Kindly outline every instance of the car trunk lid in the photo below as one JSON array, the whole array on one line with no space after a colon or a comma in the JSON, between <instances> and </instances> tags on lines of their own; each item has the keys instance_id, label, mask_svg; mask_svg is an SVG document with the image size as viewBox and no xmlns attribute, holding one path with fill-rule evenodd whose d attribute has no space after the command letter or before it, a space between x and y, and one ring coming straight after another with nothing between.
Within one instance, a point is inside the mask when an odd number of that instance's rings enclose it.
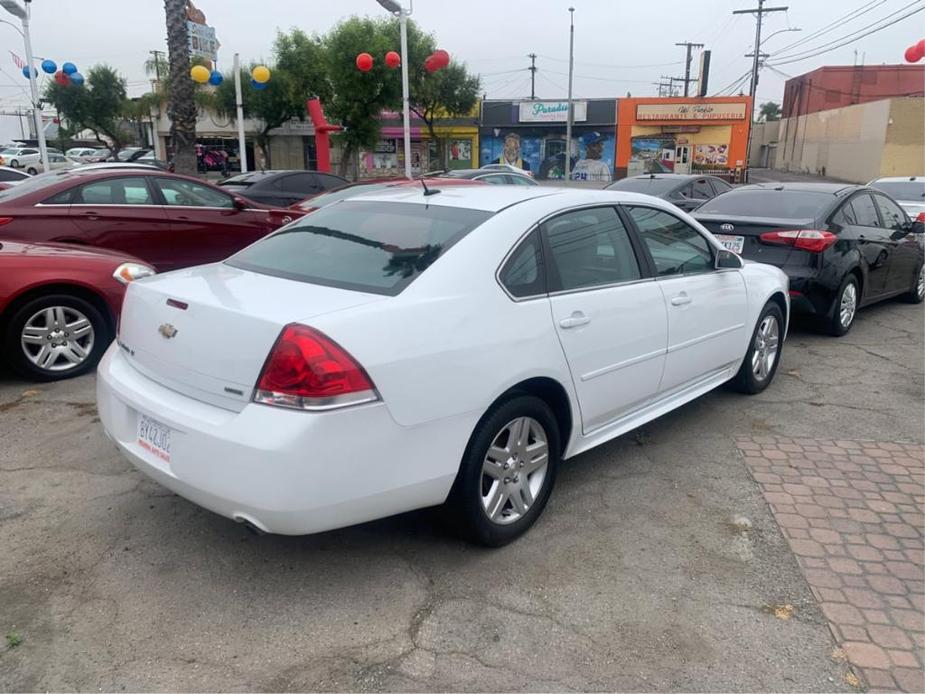
<instances>
[{"instance_id":1,"label":"car trunk lid","mask_svg":"<svg viewBox=\"0 0 925 694\"><path fill-rule=\"evenodd\" d=\"M385 299L383 296L313 284L261 274L221 264L214 264L169 273L131 284L126 295L121 318L118 341L128 360L138 371L164 386L199 400L237 412L249 402L263 365L283 327L289 323L307 321L317 316Z\"/></svg>"},{"instance_id":2,"label":"car trunk lid","mask_svg":"<svg viewBox=\"0 0 925 694\"><path fill-rule=\"evenodd\" d=\"M778 231L813 228L814 220L766 217L751 217L715 214L694 214L694 217L713 234L722 237L743 236L743 244L740 255L745 258L782 267L789 261L794 247L788 245L766 244L759 239L762 233Z\"/></svg>"}]
</instances>

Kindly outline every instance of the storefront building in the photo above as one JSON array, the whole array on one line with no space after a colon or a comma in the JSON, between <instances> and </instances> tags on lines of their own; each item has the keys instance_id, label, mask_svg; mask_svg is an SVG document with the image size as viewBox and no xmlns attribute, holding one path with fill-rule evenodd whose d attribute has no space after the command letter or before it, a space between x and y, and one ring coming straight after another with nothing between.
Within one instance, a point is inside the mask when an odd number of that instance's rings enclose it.
<instances>
[{"instance_id":1,"label":"storefront building","mask_svg":"<svg viewBox=\"0 0 925 694\"><path fill-rule=\"evenodd\" d=\"M434 139L425 122L412 114L411 123L411 168L414 176L433 170L474 168L478 166L477 159L479 133L477 125L478 109L477 105L469 115L458 117L437 117L434 123ZM386 111L380 115L381 130L379 142L371 151L360 152L359 177L366 178L397 176L404 175L404 154L402 113Z\"/></svg>"},{"instance_id":2,"label":"storefront building","mask_svg":"<svg viewBox=\"0 0 925 694\"><path fill-rule=\"evenodd\" d=\"M566 150L570 153L571 179L607 182L613 179L614 169L616 108L614 99L573 100L572 144L566 148L566 121L569 103L565 100L548 101L532 100L482 100L479 135L479 166L494 163L507 163L529 171L538 179L564 179Z\"/></svg>"},{"instance_id":3,"label":"storefront building","mask_svg":"<svg viewBox=\"0 0 925 694\"><path fill-rule=\"evenodd\" d=\"M744 172L749 132L751 97L623 98L617 100L616 178L650 173L698 173L719 175L732 179Z\"/></svg>"}]
</instances>

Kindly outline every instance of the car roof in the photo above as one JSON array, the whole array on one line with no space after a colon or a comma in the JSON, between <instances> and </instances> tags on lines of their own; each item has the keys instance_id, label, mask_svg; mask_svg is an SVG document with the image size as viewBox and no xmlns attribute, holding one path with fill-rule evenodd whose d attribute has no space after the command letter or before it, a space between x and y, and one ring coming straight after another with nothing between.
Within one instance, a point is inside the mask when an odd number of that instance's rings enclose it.
<instances>
[{"instance_id":1,"label":"car roof","mask_svg":"<svg viewBox=\"0 0 925 694\"><path fill-rule=\"evenodd\" d=\"M341 202L383 201L475 209L494 213L523 202L555 196L563 208L573 204L596 203L642 202L661 207L668 205L648 195L620 191L548 186L512 186L485 185L481 186L453 186L442 189L440 193L425 196L422 188L399 186L357 195Z\"/></svg>"},{"instance_id":2,"label":"car roof","mask_svg":"<svg viewBox=\"0 0 925 694\"><path fill-rule=\"evenodd\" d=\"M811 192L841 196L866 187L854 184L823 182L805 182L795 181L793 182L766 182L746 185L735 188L736 191L758 190Z\"/></svg>"},{"instance_id":3,"label":"car roof","mask_svg":"<svg viewBox=\"0 0 925 694\"><path fill-rule=\"evenodd\" d=\"M916 182L920 181L925 182L925 176L914 176L881 177L875 179L870 183L883 182Z\"/></svg>"},{"instance_id":4,"label":"car roof","mask_svg":"<svg viewBox=\"0 0 925 694\"><path fill-rule=\"evenodd\" d=\"M630 177L635 180L658 180L662 179L669 180L675 180L679 181L699 178L710 177L709 173L701 175L695 174L662 173L663 174L643 174Z\"/></svg>"}]
</instances>

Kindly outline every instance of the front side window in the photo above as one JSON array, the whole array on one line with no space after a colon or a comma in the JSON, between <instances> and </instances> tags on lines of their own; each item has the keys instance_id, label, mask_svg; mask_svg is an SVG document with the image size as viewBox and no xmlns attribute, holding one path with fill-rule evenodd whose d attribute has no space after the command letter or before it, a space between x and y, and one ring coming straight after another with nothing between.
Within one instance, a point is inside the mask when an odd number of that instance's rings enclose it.
<instances>
[{"instance_id":1,"label":"front side window","mask_svg":"<svg viewBox=\"0 0 925 694\"><path fill-rule=\"evenodd\" d=\"M571 290L631 281L641 278L641 273L628 233L614 207L600 207L568 212L544 223L542 227L551 255L551 262L556 269L561 290Z\"/></svg>"},{"instance_id":2,"label":"front side window","mask_svg":"<svg viewBox=\"0 0 925 694\"><path fill-rule=\"evenodd\" d=\"M460 239L492 216L490 212L429 204L347 200L323 208L268 236L248 247L226 261L230 265L255 272L316 284L387 295L397 295Z\"/></svg>"},{"instance_id":3,"label":"front side window","mask_svg":"<svg viewBox=\"0 0 925 694\"><path fill-rule=\"evenodd\" d=\"M667 276L711 271L714 267L712 250L705 237L692 227L673 215L655 208L631 206L626 208L638 228L639 234L652 256L659 276Z\"/></svg>"},{"instance_id":4,"label":"front side window","mask_svg":"<svg viewBox=\"0 0 925 694\"><path fill-rule=\"evenodd\" d=\"M541 238L538 231L534 231L520 244L501 269L499 276L501 282L511 295L519 298L538 295L546 293L546 279L541 246Z\"/></svg>"},{"instance_id":5,"label":"front side window","mask_svg":"<svg viewBox=\"0 0 925 694\"><path fill-rule=\"evenodd\" d=\"M897 230L903 229L907 221L906 215L900 207L891 200L881 195L873 195L886 228Z\"/></svg>"},{"instance_id":6,"label":"front side window","mask_svg":"<svg viewBox=\"0 0 925 694\"><path fill-rule=\"evenodd\" d=\"M106 179L87 184L77 189L72 199L72 203L77 204L100 205L149 205L154 203L144 178L140 177Z\"/></svg>"},{"instance_id":7,"label":"front side window","mask_svg":"<svg viewBox=\"0 0 925 694\"><path fill-rule=\"evenodd\" d=\"M874 203L869 194L864 193L856 196L851 199L851 205L855 213L857 225L868 227L880 227L881 225Z\"/></svg>"},{"instance_id":8,"label":"front side window","mask_svg":"<svg viewBox=\"0 0 925 694\"><path fill-rule=\"evenodd\" d=\"M199 184L181 179L173 179L158 177L154 179L168 206L202 207L223 208L229 209L233 207L233 198L225 194Z\"/></svg>"}]
</instances>

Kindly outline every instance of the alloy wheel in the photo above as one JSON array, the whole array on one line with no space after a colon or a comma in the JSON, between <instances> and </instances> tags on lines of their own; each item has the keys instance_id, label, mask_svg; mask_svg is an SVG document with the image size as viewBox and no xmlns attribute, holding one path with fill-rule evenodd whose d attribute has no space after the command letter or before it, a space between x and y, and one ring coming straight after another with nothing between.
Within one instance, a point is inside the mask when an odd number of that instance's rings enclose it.
<instances>
[{"instance_id":1,"label":"alloy wheel","mask_svg":"<svg viewBox=\"0 0 925 694\"><path fill-rule=\"evenodd\" d=\"M840 320L842 327L847 328L853 322L857 308L857 285L853 282L849 282L844 288L840 302Z\"/></svg>"},{"instance_id":2,"label":"alloy wheel","mask_svg":"<svg viewBox=\"0 0 925 694\"><path fill-rule=\"evenodd\" d=\"M482 507L489 520L500 525L512 523L523 517L528 512L541 492L545 481L549 459L549 451L547 435L542 425L532 417L520 417L506 424L494 437L483 462L481 480L481 495Z\"/></svg>"},{"instance_id":3,"label":"alloy wheel","mask_svg":"<svg viewBox=\"0 0 925 694\"><path fill-rule=\"evenodd\" d=\"M767 315L762 321L756 333L754 341L754 349L752 359L752 371L756 379L761 382L767 379L772 371L778 354L780 332L777 318L773 315Z\"/></svg>"},{"instance_id":4,"label":"alloy wheel","mask_svg":"<svg viewBox=\"0 0 925 694\"><path fill-rule=\"evenodd\" d=\"M29 318L24 325L21 334L21 345L27 359L42 370L57 372L67 371L79 367L92 353L94 344L95 334L92 324L88 317L78 310L68 306L51 306L42 309Z\"/></svg>"},{"instance_id":5,"label":"alloy wheel","mask_svg":"<svg viewBox=\"0 0 925 694\"><path fill-rule=\"evenodd\" d=\"M925 298L925 265L923 265L918 276L917 284L916 289L916 293L919 298Z\"/></svg>"}]
</instances>

